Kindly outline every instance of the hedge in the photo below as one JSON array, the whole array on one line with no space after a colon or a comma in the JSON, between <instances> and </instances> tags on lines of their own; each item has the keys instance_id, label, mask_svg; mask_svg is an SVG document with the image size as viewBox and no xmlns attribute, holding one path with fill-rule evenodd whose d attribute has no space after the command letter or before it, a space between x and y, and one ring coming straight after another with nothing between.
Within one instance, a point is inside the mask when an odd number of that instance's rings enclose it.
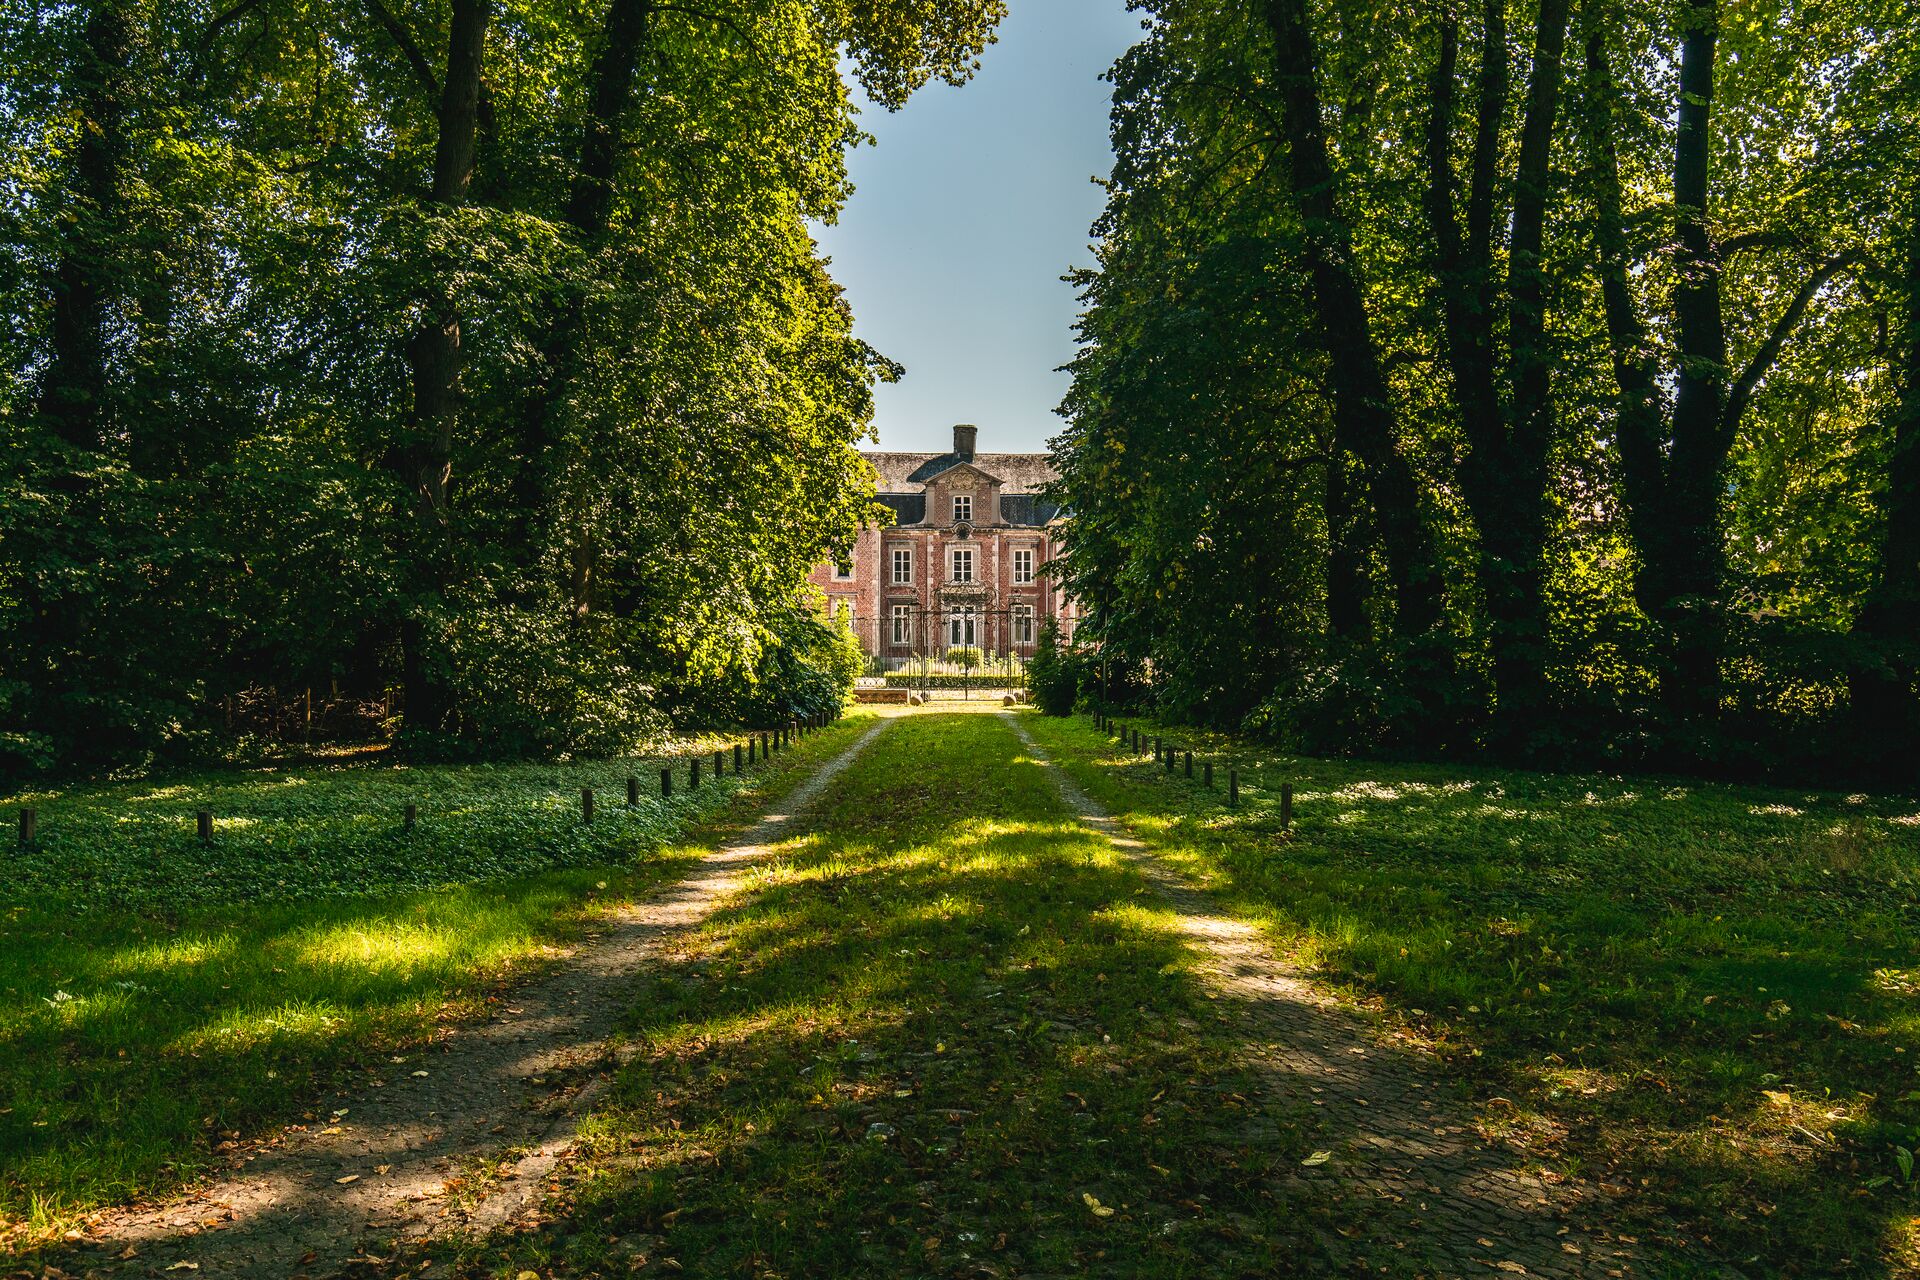
<instances>
[{"instance_id":1,"label":"hedge","mask_svg":"<svg viewBox=\"0 0 1920 1280\"><path fill-rule=\"evenodd\" d=\"M913 689L1003 689L1023 686L1024 682L1017 676L978 674L933 674L924 676L901 672L887 674L885 678L885 687Z\"/></svg>"}]
</instances>

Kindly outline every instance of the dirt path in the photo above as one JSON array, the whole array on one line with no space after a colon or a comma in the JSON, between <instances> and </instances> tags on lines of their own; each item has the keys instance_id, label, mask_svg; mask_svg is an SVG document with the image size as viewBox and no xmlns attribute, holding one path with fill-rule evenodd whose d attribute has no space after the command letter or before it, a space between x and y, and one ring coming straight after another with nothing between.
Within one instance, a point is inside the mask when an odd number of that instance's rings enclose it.
<instances>
[{"instance_id":1,"label":"dirt path","mask_svg":"<svg viewBox=\"0 0 1920 1280\"><path fill-rule=\"evenodd\" d=\"M794 789L777 811L700 860L687 878L614 916L557 971L513 993L496 1018L396 1064L391 1082L304 1132L290 1132L250 1157L245 1168L194 1194L154 1207L123 1211L102 1221L87 1253L68 1265L107 1273L262 1278L335 1275L381 1253L393 1240L494 1226L531 1208L614 1058L607 1040L617 1029L636 978L656 955L701 923L738 884L742 871L790 834L793 816L806 809L889 722L884 719ZM448 1179L484 1171L479 1198L447 1195Z\"/></svg>"},{"instance_id":2,"label":"dirt path","mask_svg":"<svg viewBox=\"0 0 1920 1280\"><path fill-rule=\"evenodd\" d=\"M1254 927L1220 914L1207 895L1159 859L1094 802L1044 753L1017 716L1007 716L1034 759L1047 768L1064 800L1143 872L1175 909L1181 932L1203 957L1202 972L1247 1020L1249 1056L1265 1077L1275 1101L1310 1101L1323 1115L1319 1145L1332 1153L1326 1163L1298 1170L1301 1180L1336 1180L1347 1194L1373 1198L1417 1258L1421 1248L1450 1275L1643 1276L1635 1241L1606 1229L1606 1207L1590 1188L1538 1176L1516 1154L1482 1140L1472 1118L1451 1102L1441 1066L1372 1035L1366 1023L1273 952Z\"/></svg>"}]
</instances>

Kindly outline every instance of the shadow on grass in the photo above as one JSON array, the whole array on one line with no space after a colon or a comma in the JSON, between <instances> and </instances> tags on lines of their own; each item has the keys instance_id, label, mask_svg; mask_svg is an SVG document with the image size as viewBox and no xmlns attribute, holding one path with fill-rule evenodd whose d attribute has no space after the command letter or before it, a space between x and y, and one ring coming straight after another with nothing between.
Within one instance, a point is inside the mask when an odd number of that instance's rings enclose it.
<instances>
[{"instance_id":1,"label":"shadow on grass","mask_svg":"<svg viewBox=\"0 0 1920 1280\"><path fill-rule=\"evenodd\" d=\"M561 872L538 878L400 897L204 914L187 924L94 915L73 920L17 912L7 923L9 946L0 950L0 1203L0 1215L42 1227L74 1212L122 1200L224 1163L235 1139L310 1112L319 1097L372 1073L396 1048L483 1010L498 979L554 955L602 884L616 897L641 892L680 864L676 857L639 867Z\"/></svg>"},{"instance_id":2,"label":"shadow on grass","mask_svg":"<svg viewBox=\"0 0 1920 1280\"><path fill-rule=\"evenodd\" d=\"M1302 1083L1295 1103L1273 1107L1245 1065L1247 1010L1208 996L1166 910L1104 840L1074 821L1003 722L957 716L907 719L833 789L816 829L658 980L631 1023L639 1051L588 1128L585 1149L546 1229L457 1254L466 1275L525 1265L583 1274L643 1258L696 1275L1031 1275L1224 1276L1342 1270L1415 1274L1425 1265L1414 1205L1383 1226L1371 1195L1295 1176L1311 1151L1340 1144Z\"/></svg>"},{"instance_id":3,"label":"shadow on grass","mask_svg":"<svg viewBox=\"0 0 1920 1280\"><path fill-rule=\"evenodd\" d=\"M756 790L708 817L701 834L646 855L624 827L602 832L596 865L488 880L485 858L469 870L479 882L400 894L178 909L168 899L138 913L17 905L0 917L0 1215L0 1246L27 1244L90 1209L153 1193L240 1159L271 1125L318 1115L329 1092L374 1086L396 1048L437 1038L445 1028L485 1014L499 986L560 956L559 946L592 924L600 907L646 893L679 873L710 839L736 831L789 774L846 736L838 733L801 748L752 781ZM712 809L733 792L709 788L681 820Z\"/></svg>"},{"instance_id":4,"label":"shadow on grass","mask_svg":"<svg viewBox=\"0 0 1920 1280\"><path fill-rule=\"evenodd\" d=\"M1920 1266L1920 1199L1901 1171L1898 1149L1920 1150L1920 978L1912 940L1920 923L1920 820L1911 801L1667 781L1288 758L1196 735L1196 744L1243 770L1242 809L1118 750L1086 723L1036 720L1035 728L1086 788L1165 856L1201 876L1301 962L1349 983L1416 1025L1476 1081L1490 1117L1558 1135L1565 1165L1633 1188L1650 1213L1677 1215L1735 1261L1759 1273L1903 1275ZM1283 780L1294 785L1293 827L1281 831L1277 795Z\"/></svg>"}]
</instances>

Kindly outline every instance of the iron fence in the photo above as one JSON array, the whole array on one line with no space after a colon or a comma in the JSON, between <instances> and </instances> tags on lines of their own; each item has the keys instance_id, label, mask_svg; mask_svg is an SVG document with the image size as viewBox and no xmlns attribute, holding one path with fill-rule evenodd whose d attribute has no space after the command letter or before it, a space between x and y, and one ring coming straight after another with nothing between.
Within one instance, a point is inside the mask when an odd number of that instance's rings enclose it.
<instances>
[{"instance_id":1,"label":"iron fence","mask_svg":"<svg viewBox=\"0 0 1920 1280\"><path fill-rule=\"evenodd\" d=\"M839 619L850 626L868 660L864 683L907 687L927 696L969 697L985 689L1025 689L1028 665L1045 619L1034 606L1015 605L998 608L968 605L942 607L892 606L883 616L841 614Z\"/></svg>"}]
</instances>

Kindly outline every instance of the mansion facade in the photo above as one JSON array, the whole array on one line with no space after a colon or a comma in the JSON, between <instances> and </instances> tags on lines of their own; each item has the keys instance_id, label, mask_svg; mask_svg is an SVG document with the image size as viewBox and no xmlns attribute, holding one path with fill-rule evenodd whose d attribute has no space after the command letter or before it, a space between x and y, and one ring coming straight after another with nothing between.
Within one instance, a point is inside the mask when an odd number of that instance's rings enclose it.
<instances>
[{"instance_id":1,"label":"mansion facade","mask_svg":"<svg viewBox=\"0 0 1920 1280\"><path fill-rule=\"evenodd\" d=\"M1058 476L1048 454L976 452L976 427L955 426L952 451L942 454L865 452L878 474L876 502L893 510L893 524L862 528L849 563L817 566L810 579L826 595L830 613L850 620L865 651L891 670L918 656L938 658L950 647L976 647L992 655L1030 656L1048 618L1070 635L1078 613L1044 569L1060 548L1061 511L1039 491Z\"/></svg>"}]
</instances>

